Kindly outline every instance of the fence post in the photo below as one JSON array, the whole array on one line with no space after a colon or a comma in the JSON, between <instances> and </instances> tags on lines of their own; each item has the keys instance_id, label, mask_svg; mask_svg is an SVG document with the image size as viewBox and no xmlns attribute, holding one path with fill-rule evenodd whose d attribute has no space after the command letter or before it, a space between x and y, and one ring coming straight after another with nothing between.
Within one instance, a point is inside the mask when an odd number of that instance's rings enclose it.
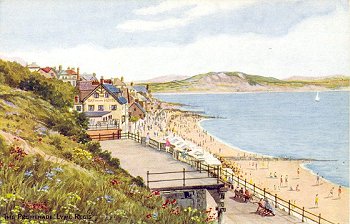
<instances>
[{"instance_id":1,"label":"fence post","mask_svg":"<svg viewBox=\"0 0 350 224\"><path fill-rule=\"evenodd\" d=\"M185 168L183 168L183 186L185 186Z\"/></svg>"},{"instance_id":2,"label":"fence post","mask_svg":"<svg viewBox=\"0 0 350 224\"><path fill-rule=\"evenodd\" d=\"M302 211L302 222L304 222L304 214L305 208L303 206Z\"/></svg>"},{"instance_id":3,"label":"fence post","mask_svg":"<svg viewBox=\"0 0 350 224\"><path fill-rule=\"evenodd\" d=\"M217 184L219 184L220 176L220 167L217 167Z\"/></svg>"},{"instance_id":4,"label":"fence post","mask_svg":"<svg viewBox=\"0 0 350 224\"><path fill-rule=\"evenodd\" d=\"M210 166L208 164L208 177L210 177Z\"/></svg>"},{"instance_id":5,"label":"fence post","mask_svg":"<svg viewBox=\"0 0 350 224\"><path fill-rule=\"evenodd\" d=\"M107 125L107 131L108 129L108 123Z\"/></svg>"},{"instance_id":6,"label":"fence post","mask_svg":"<svg viewBox=\"0 0 350 224\"><path fill-rule=\"evenodd\" d=\"M129 140L130 137L130 133L128 131L127 136Z\"/></svg>"},{"instance_id":7,"label":"fence post","mask_svg":"<svg viewBox=\"0 0 350 224\"><path fill-rule=\"evenodd\" d=\"M149 188L149 171L147 171L147 188Z\"/></svg>"},{"instance_id":8,"label":"fence post","mask_svg":"<svg viewBox=\"0 0 350 224\"><path fill-rule=\"evenodd\" d=\"M115 133L113 131L112 136L113 141L115 137Z\"/></svg>"},{"instance_id":9,"label":"fence post","mask_svg":"<svg viewBox=\"0 0 350 224\"><path fill-rule=\"evenodd\" d=\"M101 141L101 134L99 132L99 141Z\"/></svg>"},{"instance_id":10,"label":"fence post","mask_svg":"<svg viewBox=\"0 0 350 224\"><path fill-rule=\"evenodd\" d=\"M238 186L239 188L240 181L240 177L238 175Z\"/></svg>"},{"instance_id":11,"label":"fence post","mask_svg":"<svg viewBox=\"0 0 350 224\"><path fill-rule=\"evenodd\" d=\"M265 198L266 190L264 187L263 194L264 194L264 198Z\"/></svg>"},{"instance_id":12,"label":"fence post","mask_svg":"<svg viewBox=\"0 0 350 224\"><path fill-rule=\"evenodd\" d=\"M277 194L275 194L275 208L277 208Z\"/></svg>"},{"instance_id":13,"label":"fence post","mask_svg":"<svg viewBox=\"0 0 350 224\"><path fill-rule=\"evenodd\" d=\"M231 173L232 186L232 190L233 188L233 184L234 182L233 177L233 173Z\"/></svg>"},{"instance_id":14,"label":"fence post","mask_svg":"<svg viewBox=\"0 0 350 224\"><path fill-rule=\"evenodd\" d=\"M318 223L320 224L321 222L321 212L318 217L319 218L319 222Z\"/></svg>"},{"instance_id":15,"label":"fence post","mask_svg":"<svg viewBox=\"0 0 350 224\"><path fill-rule=\"evenodd\" d=\"M244 188L246 188L246 178L244 181Z\"/></svg>"},{"instance_id":16,"label":"fence post","mask_svg":"<svg viewBox=\"0 0 350 224\"><path fill-rule=\"evenodd\" d=\"M201 167L202 162L199 163L199 166L200 174L202 170Z\"/></svg>"},{"instance_id":17,"label":"fence post","mask_svg":"<svg viewBox=\"0 0 350 224\"><path fill-rule=\"evenodd\" d=\"M290 199L288 202L288 215L290 215L291 208Z\"/></svg>"},{"instance_id":18,"label":"fence post","mask_svg":"<svg viewBox=\"0 0 350 224\"><path fill-rule=\"evenodd\" d=\"M255 194L255 182L253 185L253 194Z\"/></svg>"},{"instance_id":19,"label":"fence post","mask_svg":"<svg viewBox=\"0 0 350 224\"><path fill-rule=\"evenodd\" d=\"M140 142L139 135L139 133L137 133L137 138L138 144Z\"/></svg>"},{"instance_id":20,"label":"fence post","mask_svg":"<svg viewBox=\"0 0 350 224\"><path fill-rule=\"evenodd\" d=\"M161 146L160 142L156 142L158 143L158 150L161 150Z\"/></svg>"}]
</instances>

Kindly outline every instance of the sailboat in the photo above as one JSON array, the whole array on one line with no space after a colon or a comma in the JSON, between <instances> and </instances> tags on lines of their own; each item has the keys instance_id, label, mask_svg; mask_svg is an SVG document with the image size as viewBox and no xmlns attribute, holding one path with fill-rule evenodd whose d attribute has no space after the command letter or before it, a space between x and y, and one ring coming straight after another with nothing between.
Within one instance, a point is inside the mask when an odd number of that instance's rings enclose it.
<instances>
[{"instance_id":1,"label":"sailboat","mask_svg":"<svg viewBox=\"0 0 350 224\"><path fill-rule=\"evenodd\" d=\"M317 94L315 98L315 101L318 102L320 101L319 92L317 92Z\"/></svg>"}]
</instances>

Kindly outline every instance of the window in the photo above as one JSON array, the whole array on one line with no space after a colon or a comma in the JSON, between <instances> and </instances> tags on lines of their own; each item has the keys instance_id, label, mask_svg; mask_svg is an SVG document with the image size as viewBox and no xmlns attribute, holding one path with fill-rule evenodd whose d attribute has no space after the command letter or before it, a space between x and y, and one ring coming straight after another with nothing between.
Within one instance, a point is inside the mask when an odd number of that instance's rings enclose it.
<instances>
[{"instance_id":1,"label":"window","mask_svg":"<svg viewBox=\"0 0 350 224\"><path fill-rule=\"evenodd\" d=\"M104 94L105 98L109 98L109 94L107 93Z\"/></svg>"},{"instance_id":2,"label":"window","mask_svg":"<svg viewBox=\"0 0 350 224\"><path fill-rule=\"evenodd\" d=\"M117 110L117 105L111 105L110 108L110 110Z\"/></svg>"},{"instance_id":3,"label":"window","mask_svg":"<svg viewBox=\"0 0 350 224\"><path fill-rule=\"evenodd\" d=\"M98 105L98 111L104 111L104 106L102 105Z\"/></svg>"},{"instance_id":4,"label":"window","mask_svg":"<svg viewBox=\"0 0 350 224\"><path fill-rule=\"evenodd\" d=\"M134 108L134 111L136 111L136 108Z\"/></svg>"},{"instance_id":5,"label":"window","mask_svg":"<svg viewBox=\"0 0 350 224\"><path fill-rule=\"evenodd\" d=\"M94 111L94 105L88 105L88 111Z\"/></svg>"},{"instance_id":6,"label":"window","mask_svg":"<svg viewBox=\"0 0 350 224\"><path fill-rule=\"evenodd\" d=\"M99 94L98 93L94 93L94 98L99 98Z\"/></svg>"},{"instance_id":7,"label":"window","mask_svg":"<svg viewBox=\"0 0 350 224\"><path fill-rule=\"evenodd\" d=\"M79 112L81 112L82 107L80 106L76 106L76 110Z\"/></svg>"}]
</instances>

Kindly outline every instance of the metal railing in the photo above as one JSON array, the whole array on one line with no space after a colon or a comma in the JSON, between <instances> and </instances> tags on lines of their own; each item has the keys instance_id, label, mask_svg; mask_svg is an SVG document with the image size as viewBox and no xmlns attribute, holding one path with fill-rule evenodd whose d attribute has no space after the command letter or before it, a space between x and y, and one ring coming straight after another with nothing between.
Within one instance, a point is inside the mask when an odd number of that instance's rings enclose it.
<instances>
[{"instance_id":1,"label":"metal railing","mask_svg":"<svg viewBox=\"0 0 350 224\"><path fill-rule=\"evenodd\" d=\"M108 130L119 129L119 124L97 124L93 125L88 125L88 130Z\"/></svg>"},{"instance_id":2,"label":"metal railing","mask_svg":"<svg viewBox=\"0 0 350 224\"><path fill-rule=\"evenodd\" d=\"M182 171L176 171L158 172L154 172L152 173L148 171L147 172L146 186L149 188L149 183L159 182L176 181L182 180L182 185L185 186L186 186L186 180L204 179L213 178L209 176L207 177L187 177L186 179L186 173L196 173L199 171L186 170L184 167ZM183 174L181 178L163 179L150 180L150 176L152 175L156 175L175 174L179 174L179 173Z\"/></svg>"},{"instance_id":3,"label":"metal railing","mask_svg":"<svg viewBox=\"0 0 350 224\"><path fill-rule=\"evenodd\" d=\"M194 167L197 171L202 172L207 172L209 179L213 177L217 178L217 184L221 181L227 185L233 187L235 182L239 186L243 186L253 192L255 196L259 197L263 197L268 199L273 202L274 206L285 211L290 215L300 218L302 222L314 223L337 224L321 216L321 214L316 214L309 211L304 207L298 206L289 200L283 199L276 194L267 191L266 188L261 188L254 183L248 183L246 179L241 179L238 175L231 173L226 170L222 170L221 166L211 166L195 159L196 158L191 157L188 155L178 155L173 145L172 144L167 153L173 154L173 157ZM146 142L144 137L141 137L137 134L126 132L128 133L120 133L119 139L116 133L100 135L97 134L99 141L105 140L124 139L131 139L140 143L145 144L152 148L163 151L166 151L165 144L154 139L150 138L149 142ZM149 175L163 174L161 173L147 173L147 185L151 182L167 181L165 180L157 180L149 181ZM92 139L96 140L96 135L89 135ZM191 171L176 171L178 172L182 172L186 173ZM175 181L180 179L174 179Z\"/></svg>"}]
</instances>

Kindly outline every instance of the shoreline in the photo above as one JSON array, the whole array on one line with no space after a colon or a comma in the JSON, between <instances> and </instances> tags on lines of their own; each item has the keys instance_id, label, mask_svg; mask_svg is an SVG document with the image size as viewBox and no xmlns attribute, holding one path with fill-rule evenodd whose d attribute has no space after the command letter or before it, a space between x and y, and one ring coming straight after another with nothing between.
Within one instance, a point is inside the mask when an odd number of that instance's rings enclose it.
<instances>
[{"instance_id":1,"label":"shoreline","mask_svg":"<svg viewBox=\"0 0 350 224\"><path fill-rule=\"evenodd\" d=\"M289 199L294 203L316 214L322 213L324 217L337 223L348 223L349 215L346 211L349 209L349 187L342 186L342 191L341 198L337 198L337 190L339 185L321 177L316 182L316 174L304 166L310 161L306 160L283 160L283 157L270 157L238 148L221 140L207 132L200 124L204 120L209 119L192 112L185 112L169 108L166 109L168 122L166 127L173 131L176 135L193 142L212 154L219 154L227 161L232 161L235 166L239 169L239 176L246 179L248 183L253 183L260 187L265 188L271 193L288 200ZM244 153L248 154L247 160L235 160L228 157L237 155L237 153ZM315 208L314 203L316 193L320 195L320 206ZM257 160L252 157L264 157L269 160ZM334 188L334 193L332 197L328 196L331 188ZM300 176L295 174L300 168ZM278 182L283 175L283 183ZM271 176L273 173L277 173L276 177ZM276 158L276 160L270 160L267 158ZM300 190L296 191L297 184ZM284 179L288 177L288 183ZM340 212L338 208L342 208Z\"/></svg>"}]
</instances>

